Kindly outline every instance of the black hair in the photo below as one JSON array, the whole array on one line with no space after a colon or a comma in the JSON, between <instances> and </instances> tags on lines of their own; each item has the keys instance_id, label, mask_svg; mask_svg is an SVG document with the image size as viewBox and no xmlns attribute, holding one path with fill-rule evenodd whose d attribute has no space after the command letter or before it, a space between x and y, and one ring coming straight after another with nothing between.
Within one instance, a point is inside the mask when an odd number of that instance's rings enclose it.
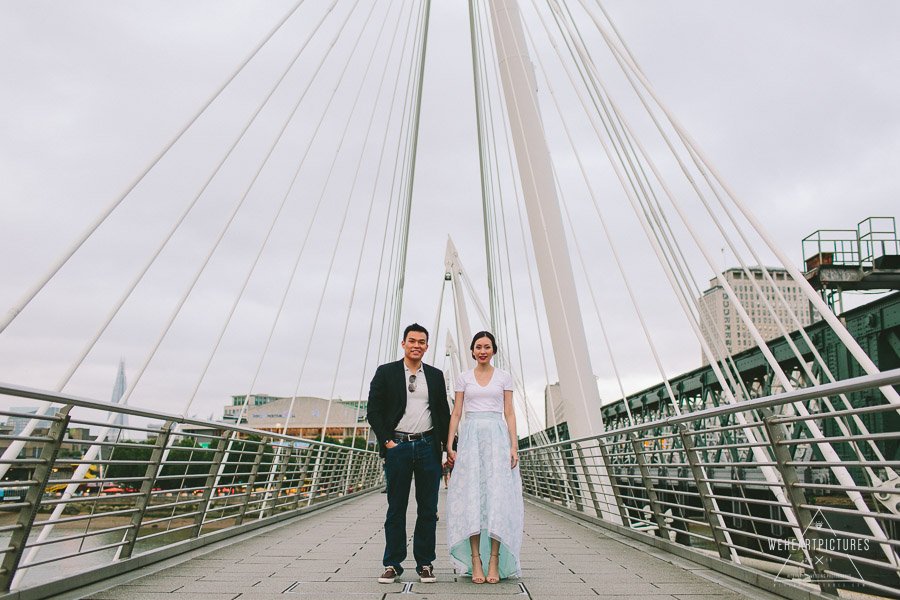
<instances>
[{"instance_id":1,"label":"black hair","mask_svg":"<svg viewBox=\"0 0 900 600\"><path fill-rule=\"evenodd\" d=\"M402 339L405 340L411 331L424 333L426 337L426 343L428 340L429 335L428 332L424 327L417 323L414 323L406 327L404 334Z\"/></svg>"},{"instance_id":2,"label":"black hair","mask_svg":"<svg viewBox=\"0 0 900 600\"><path fill-rule=\"evenodd\" d=\"M498 352L498 347L494 335L488 331L480 331L474 336L470 345L470 351L472 351L472 355L473 359L475 358L474 349L476 341L482 338L487 337L491 342L495 356Z\"/></svg>"}]
</instances>

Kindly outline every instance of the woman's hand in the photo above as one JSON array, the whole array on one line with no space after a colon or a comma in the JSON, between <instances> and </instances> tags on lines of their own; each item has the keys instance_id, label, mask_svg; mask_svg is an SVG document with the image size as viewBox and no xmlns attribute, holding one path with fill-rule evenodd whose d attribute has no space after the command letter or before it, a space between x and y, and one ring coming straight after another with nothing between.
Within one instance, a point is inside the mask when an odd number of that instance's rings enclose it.
<instances>
[{"instance_id":1,"label":"woman's hand","mask_svg":"<svg viewBox=\"0 0 900 600\"><path fill-rule=\"evenodd\" d=\"M457 452L451 448L447 450L447 465L452 468L456 459Z\"/></svg>"},{"instance_id":2,"label":"woman's hand","mask_svg":"<svg viewBox=\"0 0 900 600\"><path fill-rule=\"evenodd\" d=\"M514 469L518 463L518 456L517 449L513 448L511 450L511 469Z\"/></svg>"}]
</instances>

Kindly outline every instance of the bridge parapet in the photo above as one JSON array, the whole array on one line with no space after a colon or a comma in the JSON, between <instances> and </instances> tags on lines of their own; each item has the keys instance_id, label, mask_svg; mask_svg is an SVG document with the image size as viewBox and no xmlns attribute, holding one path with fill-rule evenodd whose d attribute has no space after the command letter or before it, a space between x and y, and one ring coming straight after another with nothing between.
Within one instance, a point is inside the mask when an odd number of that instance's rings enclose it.
<instances>
[{"instance_id":1,"label":"bridge parapet","mask_svg":"<svg viewBox=\"0 0 900 600\"><path fill-rule=\"evenodd\" d=\"M17 455L2 461L6 476L0 484L0 533L6 543L0 569L0 593L11 590L23 597L45 597L278 521L371 490L383 482L381 462L376 452L98 401L0 384L0 416L27 419L34 415L12 407L25 399L51 402L59 411L40 417L45 425L26 435L3 431L1 446L22 445ZM84 431L100 429L102 439L84 440Z\"/></svg>"},{"instance_id":2,"label":"bridge parapet","mask_svg":"<svg viewBox=\"0 0 900 600\"><path fill-rule=\"evenodd\" d=\"M867 376L644 422L588 437L519 450L525 494L638 536L652 535L657 542L675 550L719 558L710 565L739 565L776 592L809 590L812 585L831 595L844 588L895 598L900 587L900 431L897 406L885 401L835 411L828 398L860 391L879 398L879 386L900 384L900 368L875 376ZM869 433L861 424L876 419L896 424L880 433Z\"/></svg>"}]
</instances>

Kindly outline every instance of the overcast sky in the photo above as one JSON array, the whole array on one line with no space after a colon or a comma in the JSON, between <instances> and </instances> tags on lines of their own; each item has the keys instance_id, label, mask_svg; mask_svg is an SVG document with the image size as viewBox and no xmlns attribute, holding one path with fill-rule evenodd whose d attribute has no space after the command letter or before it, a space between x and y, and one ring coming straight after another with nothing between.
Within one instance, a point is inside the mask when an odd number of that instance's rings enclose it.
<instances>
[{"instance_id":1,"label":"overcast sky","mask_svg":"<svg viewBox=\"0 0 900 600\"><path fill-rule=\"evenodd\" d=\"M333 89L338 91L295 187L189 412L219 416L230 395L247 393L317 198L324 199L253 393L292 395L302 368L299 394L353 398L366 391L376 358L363 363L397 142L385 118L394 86L400 111L411 52L410 2L359 4L340 0L267 107L64 391L107 400L122 357L131 381L224 222L245 188L346 14L348 23L282 140L131 397L133 404L181 413ZM851 229L868 216L898 216L900 166L900 5L891 1L618 1L602 3L657 91L796 265L801 263L800 239L818 229ZM294 1L28 2L7 1L0 8L0 307L5 312L145 166L287 11ZM309 0L0 338L0 380L51 390L180 212L198 190L330 1ZM429 34L402 321L433 325L441 289L445 240L451 235L484 303L487 295L467 2L433 0ZM669 375L699 366L700 348L652 257L624 196L607 168L529 2L522 2L525 16L588 167ZM543 78L538 74L539 96L552 154L600 300L628 393L660 380L631 310ZM530 395L540 397L545 381L513 195L505 197L523 366ZM572 256L592 359L604 401L616 398L617 390L577 258ZM596 61L627 114L640 114L586 18L578 21ZM453 319L449 295L443 309L437 366L443 366L443 332ZM374 129L366 140L366 125L382 70L385 83L375 105ZM713 235L707 242L723 266L735 266ZM336 243L333 267L315 331L312 326ZM699 260L694 273L702 289L714 271ZM348 310L360 248L363 256L349 320ZM331 156L344 143L326 188ZM382 140L387 156L375 186ZM367 207L373 198L372 222L364 235ZM383 318L379 304L372 335L377 336ZM362 100L354 110L355 90L362 86ZM345 321L349 331L338 362ZM360 155L359 182L350 195ZM470 306L473 330L482 326ZM350 207L338 238L345 205Z\"/></svg>"}]
</instances>

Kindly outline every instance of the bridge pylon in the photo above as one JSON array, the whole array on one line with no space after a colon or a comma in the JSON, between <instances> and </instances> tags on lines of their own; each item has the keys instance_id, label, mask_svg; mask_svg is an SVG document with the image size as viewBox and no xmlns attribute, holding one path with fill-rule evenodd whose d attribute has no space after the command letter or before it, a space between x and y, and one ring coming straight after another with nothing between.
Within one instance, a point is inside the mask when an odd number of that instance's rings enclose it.
<instances>
[{"instance_id":1,"label":"bridge pylon","mask_svg":"<svg viewBox=\"0 0 900 600\"><path fill-rule=\"evenodd\" d=\"M549 152L538 108L534 70L528 54L517 0L491 0L490 7L499 67L524 201L526 209L550 334L570 434L573 439L589 435L602 427L600 396L593 373L568 250Z\"/></svg>"}]
</instances>

